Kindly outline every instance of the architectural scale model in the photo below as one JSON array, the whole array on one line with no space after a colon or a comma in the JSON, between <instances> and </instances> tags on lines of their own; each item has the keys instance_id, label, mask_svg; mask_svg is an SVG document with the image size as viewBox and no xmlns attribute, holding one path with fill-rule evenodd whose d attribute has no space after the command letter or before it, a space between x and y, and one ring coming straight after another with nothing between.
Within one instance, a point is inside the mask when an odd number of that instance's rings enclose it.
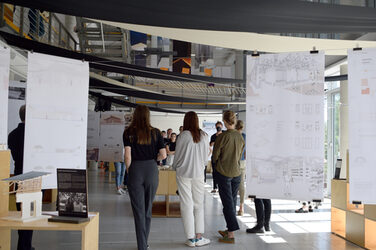
<instances>
[{"instance_id":1,"label":"architectural scale model","mask_svg":"<svg viewBox=\"0 0 376 250\"><path fill-rule=\"evenodd\" d=\"M15 176L1 180L9 183L9 194L16 194L16 202L21 204L21 216L10 216L1 218L7 220L21 221L26 222L38 220L43 218L47 218L51 217L42 215L42 177L51 174L46 172L40 172L32 171L27 173Z\"/></svg>"}]
</instances>

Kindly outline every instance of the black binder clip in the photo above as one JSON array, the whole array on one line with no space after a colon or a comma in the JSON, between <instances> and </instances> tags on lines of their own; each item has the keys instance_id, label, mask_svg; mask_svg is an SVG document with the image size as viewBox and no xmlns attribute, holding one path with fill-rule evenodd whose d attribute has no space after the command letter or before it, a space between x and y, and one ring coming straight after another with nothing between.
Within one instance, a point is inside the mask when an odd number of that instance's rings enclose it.
<instances>
[{"instance_id":1,"label":"black binder clip","mask_svg":"<svg viewBox=\"0 0 376 250\"><path fill-rule=\"evenodd\" d=\"M319 52L320 51L316 50L316 47L312 47L314 48L310 51L310 54L318 54Z\"/></svg>"},{"instance_id":2,"label":"black binder clip","mask_svg":"<svg viewBox=\"0 0 376 250\"><path fill-rule=\"evenodd\" d=\"M256 49L254 52L253 50L252 57L258 57L260 55Z\"/></svg>"}]
</instances>

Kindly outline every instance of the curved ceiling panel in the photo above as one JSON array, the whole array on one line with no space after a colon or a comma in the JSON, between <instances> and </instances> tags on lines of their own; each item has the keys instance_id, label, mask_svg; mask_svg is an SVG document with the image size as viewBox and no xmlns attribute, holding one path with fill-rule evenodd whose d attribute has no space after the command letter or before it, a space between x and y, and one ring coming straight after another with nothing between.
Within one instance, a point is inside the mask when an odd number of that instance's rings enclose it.
<instances>
[{"instance_id":1,"label":"curved ceiling panel","mask_svg":"<svg viewBox=\"0 0 376 250\"><path fill-rule=\"evenodd\" d=\"M215 30L245 32L276 33L335 33L358 32L376 32L376 9L332 4L317 3L295 0L240 0L236 1L216 0L198 0L184 1L166 0L162 1L142 0L135 1L113 0L62 0L58 1L44 0L4 0L17 5L71 15L127 23L189 29L206 30Z\"/></svg>"}]
</instances>

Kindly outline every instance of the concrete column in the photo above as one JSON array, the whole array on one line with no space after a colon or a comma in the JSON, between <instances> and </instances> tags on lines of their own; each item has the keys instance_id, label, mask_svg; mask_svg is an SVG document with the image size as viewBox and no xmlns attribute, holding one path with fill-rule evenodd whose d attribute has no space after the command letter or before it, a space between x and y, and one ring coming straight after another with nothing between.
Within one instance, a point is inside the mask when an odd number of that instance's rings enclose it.
<instances>
[{"instance_id":1,"label":"concrete column","mask_svg":"<svg viewBox=\"0 0 376 250\"><path fill-rule=\"evenodd\" d=\"M340 155L342 159L341 178L347 178L346 165L347 167L347 158L346 156L348 148L348 82L347 80L345 81L341 81L340 84L340 104L341 102L340 109ZM346 64L340 66L340 75L344 75L348 73L348 65Z\"/></svg>"}]
</instances>

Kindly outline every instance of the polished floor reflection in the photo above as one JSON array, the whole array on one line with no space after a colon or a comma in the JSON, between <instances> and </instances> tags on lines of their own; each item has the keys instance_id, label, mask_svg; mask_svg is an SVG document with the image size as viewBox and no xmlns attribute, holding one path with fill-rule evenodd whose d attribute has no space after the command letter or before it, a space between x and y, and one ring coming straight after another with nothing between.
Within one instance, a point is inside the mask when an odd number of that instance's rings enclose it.
<instances>
[{"instance_id":1,"label":"polished floor reflection","mask_svg":"<svg viewBox=\"0 0 376 250\"><path fill-rule=\"evenodd\" d=\"M212 244L199 248L221 250L229 249L240 250L244 249L271 250L298 249L296 250L311 249L362 249L330 233L330 200L326 200L320 208L313 213L297 214L293 212L300 205L296 202L273 200L273 211L271 227L273 232L265 234L251 235L246 233L245 229L255 224L255 214L253 202L248 199L244 216L238 218L242 229L236 233L236 244L230 245L218 243L219 236L217 230L226 228L222 213L222 207L218 194L210 194L212 180L208 179L207 191L205 196L206 228L205 236L212 240ZM132 214L129 198L126 194L122 196L116 194L114 183L109 183L107 174L100 170L92 169L89 172L89 211L100 211L100 240L99 245L101 250L136 249L136 239ZM150 250L181 249L189 249L184 243L185 239L181 218L153 218L151 231L149 239ZM80 234L73 232L49 232L35 231L34 235L33 244L37 250L71 250L80 249ZM17 232L12 232L12 249L16 249ZM44 205L44 209L53 208L55 205Z\"/></svg>"}]
</instances>

